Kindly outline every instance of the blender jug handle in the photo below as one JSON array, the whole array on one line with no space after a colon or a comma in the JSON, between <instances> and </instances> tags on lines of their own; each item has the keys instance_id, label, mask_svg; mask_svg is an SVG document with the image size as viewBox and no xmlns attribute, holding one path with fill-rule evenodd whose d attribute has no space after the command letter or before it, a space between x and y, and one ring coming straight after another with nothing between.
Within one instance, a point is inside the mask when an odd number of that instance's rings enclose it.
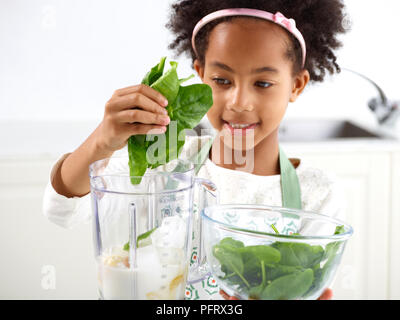
<instances>
[{"instance_id":1,"label":"blender jug handle","mask_svg":"<svg viewBox=\"0 0 400 320\"><path fill-rule=\"evenodd\" d=\"M193 232L194 238L193 253L196 253L196 258L190 267L188 277L187 283L190 284L198 282L204 279L210 275L207 266L204 250L202 235L202 223L201 214L202 210L209 206L216 205L218 202L218 192L216 186L212 181L205 179L196 177L194 180L195 182L195 191L198 195L198 203L194 203L193 206L197 205L197 210L193 210Z\"/></svg>"}]
</instances>

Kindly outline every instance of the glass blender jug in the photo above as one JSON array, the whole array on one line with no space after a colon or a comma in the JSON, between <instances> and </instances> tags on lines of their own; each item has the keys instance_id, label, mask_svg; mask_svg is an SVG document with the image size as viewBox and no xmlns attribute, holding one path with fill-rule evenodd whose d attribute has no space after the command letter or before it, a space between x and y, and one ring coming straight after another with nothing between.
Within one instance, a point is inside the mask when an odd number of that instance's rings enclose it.
<instances>
[{"instance_id":1,"label":"glass blender jug","mask_svg":"<svg viewBox=\"0 0 400 320\"><path fill-rule=\"evenodd\" d=\"M93 218L95 257L97 262L99 295L101 299L183 299L189 271L193 281L206 276L204 266L202 269L202 252L197 252L198 262L190 265L193 233L200 230L200 213L202 209L217 202L215 185L210 181L194 177L194 166L192 162L177 159L154 169L148 169L143 177L135 177L141 179L140 184L132 184L128 166L128 155L99 160L90 165L90 178Z\"/></svg>"}]
</instances>

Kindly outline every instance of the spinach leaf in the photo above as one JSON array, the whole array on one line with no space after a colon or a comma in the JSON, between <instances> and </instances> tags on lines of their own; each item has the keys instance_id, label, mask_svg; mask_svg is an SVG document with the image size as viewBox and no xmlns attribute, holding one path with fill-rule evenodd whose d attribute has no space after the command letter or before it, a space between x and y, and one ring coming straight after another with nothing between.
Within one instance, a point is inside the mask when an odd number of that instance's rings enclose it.
<instances>
[{"instance_id":1,"label":"spinach leaf","mask_svg":"<svg viewBox=\"0 0 400 320\"><path fill-rule=\"evenodd\" d=\"M236 240L231 237L225 237L227 238L223 238L219 243L220 245L224 245L231 246L236 248L240 248L244 247L244 246L243 242Z\"/></svg>"},{"instance_id":2,"label":"spinach leaf","mask_svg":"<svg viewBox=\"0 0 400 320\"><path fill-rule=\"evenodd\" d=\"M264 300L273 300L292 299L297 298L301 296L308 291L312 284L314 278L312 269L306 269L306 270L294 273L280 277L271 282L263 291L260 297Z\"/></svg>"},{"instance_id":3,"label":"spinach leaf","mask_svg":"<svg viewBox=\"0 0 400 320\"><path fill-rule=\"evenodd\" d=\"M162 57L160 63L153 67L146 75L143 79L141 84L145 84L149 86L156 81L162 76L164 70L165 60L166 62L166 57Z\"/></svg>"},{"instance_id":4,"label":"spinach leaf","mask_svg":"<svg viewBox=\"0 0 400 320\"><path fill-rule=\"evenodd\" d=\"M259 299L259 298L263 291L267 283L266 273L265 270L265 266L264 261L261 261L261 274L262 282L257 286L250 288L249 293L249 297L253 298L254 299Z\"/></svg>"},{"instance_id":5,"label":"spinach leaf","mask_svg":"<svg viewBox=\"0 0 400 320\"><path fill-rule=\"evenodd\" d=\"M177 67L178 63L171 61L170 63L171 67L165 74L158 78L155 82L150 84L151 87L162 94L169 102L169 106L166 107L168 111L170 104L174 101L177 96L180 86L178 77L177 72Z\"/></svg>"},{"instance_id":6,"label":"spinach leaf","mask_svg":"<svg viewBox=\"0 0 400 320\"><path fill-rule=\"evenodd\" d=\"M131 179L131 184L139 184L147 168L155 168L176 159L179 155L185 142L185 129L192 129L199 123L212 105L213 101L211 88L205 84L197 84L184 87L180 85L194 76L192 75L183 79L179 79L177 73L178 62L170 61L171 68L163 74L166 57L162 57L160 62L149 71L143 79L142 83L148 85L162 94L167 98L168 102L166 109L171 120L170 124L167 127L165 134L149 135L139 135L131 136L128 140L129 163Z\"/></svg>"},{"instance_id":7,"label":"spinach leaf","mask_svg":"<svg viewBox=\"0 0 400 320\"><path fill-rule=\"evenodd\" d=\"M139 235L136 240L137 247L143 247L148 245L151 244L151 240L149 239L150 235L158 228L154 228L144 233ZM129 251L130 247L129 242L128 242L124 244L123 250Z\"/></svg>"},{"instance_id":8,"label":"spinach leaf","mask_svg":"<svg viewBox=\"0 0 400 320\"><path fill-rule=\"evenodd\" d=\"M305 243L289 242L276 242L270 245L257 245L245 246L243 242L234 239L230 237L225 237L214 248L213 253L221 263L221 270L226 274L222 279L231 285L239 286L239 290L247 294L249 298L258 299L286 299L303 298L315 294L332 274L340 257L338 252L342 247L343 243L339 241L329 243L325 248L319 245L310 245ZM335 235L344 232L344 227L340 226L335 229Z\"/></svg>"},{"instance_id":9,"label":"spinach leaf","mask_svg":"<svg viewBox=\"0 0 400 320\"><path fill-rule=\"evenodd\" d=\"M242 273L244 268L242 259L240 255L238 255L236 249L233 247L225 245L215 245L213 248L213 254L220 262L222 266L226 267L227 272L233 272L237 274Z\"/></svg>"},{"instance_id":10,"label":"spinach leaf","mask_svg":"<svg viewBox=\"0 0 400 320\"><path fill-rule=\"evenodd\" d=\"M344 230L344 225L339 225L341 226L337 226L335 229L334 235L338 235L339 234L344 233L345 229Z\"/></svg>"},{"instance_id":11,"label":"spinach leaf","mask_svg":"<svg viewBox=\"0 0 400 320\"><path fill-rule=\"evenodd\" d=\"M331 275L331 274L335 268L338 261L339 256L338 255L338 251L342 248L343 242L339 241L335 241L328 244L326 246L323 259L325 262L321 269L319 264L315 266L314 275L315 273L315 279L312 287L310 288L309 293L314 290L318 290L322 288L322 286ZM335 235L340 234L344 232L344 227L342 224L341 226L337 226L334 233Z\"/></svg>"},{"instance_id":12,"label":"spinach leaf","mask_svg":"<svg viewBox=\"0 0 400 320\"><path fill-rule=\"evenodd\" d=\"M171 106L169 111L171 120L177 120L184 127L190 129L194 128L201 120L205 114L203 110L208 110L210 101L209 98L212 94L211 88L205 84L194 84L184 87L180 87L176 99Z\"/></svg>"},{"instance_id":13,"label":"spinach leaf","mask_svg":"<svg viewBox=\"0 0 400 320\"><path fill-rule=\"evenodd\" d=\"M243 275L251 285L258 285L262 276L262 272L263 272L261 268L262 263L260 261L253 253L249 252L242 252L241 254L244 264L244 268Z\"/></svg>"},{"instance_id":14,"label":"spinach leaf","mask_svg":"<svg viewBox=\"0 0 400 320\"><path fill-rule=\"evenodd\" d=\"M320 262L324 256L324 249L320 246L313 246L303 243L297 243L289 242L291 243L276 242L273 246L279 250L281 254L281 259L280 263L284 265L291 266L301 266L305 268L309 268L316 264Z\"/></svg>"},{"instance_id":15,"label":"spinach leaf","mask_svg":"<svg viewBox=\"0 0 400 320\"><path fill-rule=\"evenodd\" d=\"M325 262L322 268L318 265L315 266L314 275L315 273L315 279L313 284L309 291L306 295L310 294L322 288L322 287L331 276L331 275L335 268L337 263L338 263L339 256L334 253L335 254L331 254Z\"/></svg>"},{"instance_id":16,"label":"spinach leaf","mask_svg":"<svg viewBox=\"0 0 400 320\"><path fill-rule=\"evenodd\" d=\"M156 141L150 138L152 142L149 145L146 150L146 158L148 162L148 166L152 169L169 162L177 158L185 141L185 133L184 128L179 122L170 120L172 121L167 127L165 134L155 136Z\"/></svg>"},{"instance_id":17,"label":"spinach leaf","mask_svg":"<svg viewBox=\"0 0 400 320\"><path fill-rule=\"evenodd\" d=\"M290 266L278 264L269 264L268 266L267 264L266 276L269 281L275 280L275 279L280 277L286 275L298 272L303 270L304 269L300 266Z\"/></svg>"},{"instance_id":18,"label":"spinach leaf","mask_svg":"<svg viewBox=\"0 0 400 320\"><path fill-rule=\"evenodd\" d=\"M262 282L260 285L250 288L249 293L249 298L255 300L261 299L260 298L260 297L265 287L265 286Z\"/></svg>"},{"instance_id":19,"label":"spinach leaf","mask_svg":"<svg viewBox=\"0 0 400 320\"><path fill-rule=\"evenodd\" d=\"M272 247L263 245L255 245L253 246L247 246L242 248L238 250L240 253L249 253L254 255L261 262L259 263L264 262L264 264L267 264L276 262L280 261L281 257L281 255L279 251Z\"/></svg>"},{"instance_id":20,"label":"spinach leaf","mask_svg":"<svg viewBox=\"0 0 400 320\"><path fill-rule=\"evenodd\" d=\"M215 245L213 248L213 254L219 261L221 265L221 269L223 267L226 273L231 273L237 275L243 282L247 287L251 287L247 281L243 276L244 267L242 258L240 254L238 253L237 248L227 245Z\"/></svg>"},{"instance_id":21,"label":"spinach leaf","mask_svg":"<svg viewBox=\"0 0 400 320\"><path fill-rule=\"evenodd\" d=\"M140 184L141 178L136 177L142 177L147 169L148 166L146 158L146 151L147 149L145 145L141 143L140 138L136 136L132 136L128 141L129 164L131 180L131 184Z\"/></svg>"},{"instance_id":22,"label":"spinach leaf","mask_svg":"<svg viewBox=\"0 0 400 320\"><path fill-rule=\"evenodd\" d=\"M331 259L336 256L338 250L340 249L342 242L338 241L337 241L327 244L325 251L325 258L330 259L331 257ZM334 235L340 234L344 232L344 226L342 225L336 227Z\"/></svg>"},{"instance_id":23,"label":"spinach leaf","mask_svg":"<svg viewBox=\"0 0 400 320\"><path fill-rule=\"evenodd\" d=\"M187 81L193 78L194 76L194 74L191 75L185 78L181 79L179 79L179 84L183 84L182 83Z\"/></svg>"}]
</instances>

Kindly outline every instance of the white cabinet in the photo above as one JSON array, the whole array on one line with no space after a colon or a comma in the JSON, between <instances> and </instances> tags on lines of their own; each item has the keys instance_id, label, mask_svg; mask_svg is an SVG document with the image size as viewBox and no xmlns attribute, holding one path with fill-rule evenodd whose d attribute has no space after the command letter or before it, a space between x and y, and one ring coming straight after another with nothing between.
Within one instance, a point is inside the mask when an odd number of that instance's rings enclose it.
<instances>
[{"instance_id":1,"label":"white cabinet","mask_svg":"<svg viewBox=\"0 0 400 320\"><path fill-rule=\"evenodd\" d=\"M42 213L42 205L43 193L46 186L51 168L56 159L48 156L20 156L16 157L0 157L0 250L1 254L0 273L0 299L97 299L97 287L96 270L92 240L91 224L82 225L70 230L59 227L47 220Z\"/></svg>"},{"instance_id":2,"label":"white cabinet","mask_svg":"<svg viewBox=\"0 0 400 320\"><path fill-rule=\"evenodd\" d=\"M335 174L345 196L346 220L354 229L354 235L348 242L333 288L335 299L400 299L400 277L397 273L400 269L400 258L399 254L400 240L398 233L400 222L400 203L394 190L400 190L400 153L387 148L375 148L373 144L369 146L364 145L360 148L355 144L353 149L348 145L344 148L339 144L327 144L322 148L315 148L310 144L304 147L289 144L284 146L289 157L299 157L307 164Z\"/></svg>"},{"instance_id":3,"label":"white cabinet","mask_svg":"<svg viewBox=\"0 0 400 320\"><path fill-rule=\"evenodd\" d=\"M392 181L391 212L389 235L389 295L391 299L400 299L400 151L393 153L392 160Z\"/></svg>"}]
</instances>

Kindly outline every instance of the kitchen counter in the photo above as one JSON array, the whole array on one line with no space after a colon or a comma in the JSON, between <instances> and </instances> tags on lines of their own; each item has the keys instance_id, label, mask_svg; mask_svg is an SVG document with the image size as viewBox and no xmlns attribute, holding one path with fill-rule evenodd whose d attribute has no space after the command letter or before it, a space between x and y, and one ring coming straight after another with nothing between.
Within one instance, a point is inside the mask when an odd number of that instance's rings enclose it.
<instances>
[{"instance_id":1,"label":"kitchen counter","mask_svg":"<svg viewBox=\"0 0 400 320\"><path fill-rule=\"evenodd\" d=\"M332 151L337 152L341 152L384 151L400 151L400 129L396 128L390 129L386 129L374 124L350 120L349 121L366 130L377 135L385 137L386 138L342 138L322 141L310 142L282 142L281 144L288 149L295 153L299 151L311 153L316 152L328 152Z\"/></svg>"}]
</instances>

